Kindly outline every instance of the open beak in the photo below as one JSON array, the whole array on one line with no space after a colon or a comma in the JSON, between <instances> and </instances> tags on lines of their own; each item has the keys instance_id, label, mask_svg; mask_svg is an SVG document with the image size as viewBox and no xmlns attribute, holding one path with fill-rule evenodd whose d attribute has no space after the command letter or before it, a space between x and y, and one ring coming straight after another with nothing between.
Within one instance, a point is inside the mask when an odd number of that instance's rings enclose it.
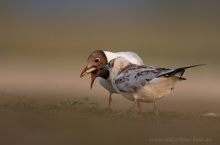
<instances>
[{"instance_id":1,"label":"open beak","mask_svg":"<svg viewBox=\"0 0 220 145\"><path fill-rule=\"evenodd\" d=\"M93 66L94 67L90 67L86 66L83 70L80 75L81 78L88 74L92 73L93 72L97 71L97 68Z\"/></svg>"},{"instance_id":2,"label":"open beak","mask_svg":"<svg viewBox=\"0 0 220 145\"><path fill-rule=\"evenodd\" d=\"M92 87L96 78L98 75L98 68L94 66L90 67L86 66L82 71L80 75L81 78L88 74L91 74L91 80L90 89L92 89Z\"/></svg>"},{"instance_id":3,"label":"open beak","mask_svg":"<svg viewBox=\"0 0 220 145\"><path fill-rule=\"evenodd\" d=\"M95 80L98 75L98 73L93 73L95 72L91 73L91 80L90 89L92 89L93 85Z\"/></svg>"}]
</instances>

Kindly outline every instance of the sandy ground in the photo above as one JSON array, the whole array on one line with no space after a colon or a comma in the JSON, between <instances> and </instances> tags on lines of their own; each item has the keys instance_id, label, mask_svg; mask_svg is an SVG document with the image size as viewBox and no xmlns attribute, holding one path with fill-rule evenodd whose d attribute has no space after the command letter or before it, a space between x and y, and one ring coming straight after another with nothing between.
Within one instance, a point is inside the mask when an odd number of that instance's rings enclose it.
<instances>
[{"instance_id":1,"label":"sandy ground","mask_svg":"<svg viewBox=\"0 0 220 145\"><path fill-rule=\"evenodd\" d=\"M93 145L104 145L121 144L131 145L136 144L140 145L145 144L178 144L182 145L191 144L197 144L216 145L220 143L220 117L219 115L220 111L219 84L216 78L215 74L210 75L205 72L195 76L196 70L186 74L189 80L179 83L171 94L158 101L160 112L159 120L157 123L153 110L153 104L142 104L144 112L140 113L130 107L134 104L118 95L113 96L112 110L106 110L108 93L96 83L92 91L89 88L89 77L81 79L79 77L80 69L79 65L73 68L59 66L60 70L54 69L57 67L48 67L42 68L42 66L28 67L17 66L5 67L0 73L1 78L0 85L0 129L1 127L0 136L1 144L8 145L37 145L41 144L48 145L72 144L83 145L88 144Z\"/></svg>"}]
</instances>

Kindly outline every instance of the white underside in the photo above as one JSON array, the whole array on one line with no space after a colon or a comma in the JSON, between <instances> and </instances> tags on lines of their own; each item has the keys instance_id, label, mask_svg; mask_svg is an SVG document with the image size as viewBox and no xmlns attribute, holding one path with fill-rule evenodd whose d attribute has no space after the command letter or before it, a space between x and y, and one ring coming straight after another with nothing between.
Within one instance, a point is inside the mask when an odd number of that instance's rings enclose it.
<instances>
[{"instance_id":1,"label":"white underside","mask_svg":"<svg viewBox=\"0 0 220 145\"><path fill-rule=\"evenodd\" d=\"M136 100L143 102L147 102L151 103L163 97L164 96L169 94L173 88L176 82L179 80L178 77L174 76L175 77L167 78L163 77L159 78L156 78L149 82L149 84L146 84L144 87L140 88L135 92L133 94L134 99L138 99Z\"/></svg>"},{"instance_id":2,"label":"white underside","mask_svg":"<svg viewBox=\"0 0 220 145\"><path fill-rule=\"evenodd\" d=\"M98 81L102 87L103 87L108 90L110 94L117 93L113 87L112 88L112 84L110 80L111 79L107 79L107 80L100 77L97 77Z\"/></svg>"},{"instance_id":3,"label":"white underside","mask_svg":"<svg viewBox=\"0 0 220 145\"><path fill-rule=\"evenodd\" d=\"M135 101L136 100L139 102L145 102L152 103L159 99L160 99L164 96L168 95L172 90L177 81L179 81L179 78L176 76L175 76L167 78L165 77L156 78L147 83L146 84L145 86L138 88L133 92L121 92L117 89L117 85L114 84L115 90L117 90L122 96L131 101Z\"/></svg>"}]
</instances>

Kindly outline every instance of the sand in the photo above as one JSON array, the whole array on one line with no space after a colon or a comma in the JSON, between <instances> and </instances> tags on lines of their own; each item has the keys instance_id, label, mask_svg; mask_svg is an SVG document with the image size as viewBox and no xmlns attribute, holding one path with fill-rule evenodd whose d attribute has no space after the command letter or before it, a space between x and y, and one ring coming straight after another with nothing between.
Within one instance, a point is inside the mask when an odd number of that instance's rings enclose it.
<instances>
[{"instance_id":1,"label":"sand","mask_svg":"<svg viewBox=\"0 0 220 145\"><path fill-rule=\"evenodd\" d=\"M70 69L55 71L52 68L30 69L24 67L13 71L13 67L1 71L0 94L0 129L1 127L0 136L1 144L8 145L37 145L41 144L50 145L70 144L83 145L88 144L93 145L110 145L114 144L123 145L121 144L130 145L136 144L140 145L153 144L176 144L180 145L193 144L203 144L216 145L220 143L219 137L220 135L220 116L218 82L213 80L214 74L211 78L201 77L204 74L198 75L191 73L186 75L192 77L186 81L179 83L171 94L158 101L158 105L160 110L158 123L155 119L155 115L153 111L153 104L142 103L143 113L137 112L136 108L130 108L134 104L118 95L113 95L113 100L111 110L107 110L107 91L100 87L96 81L93 90L89 90L89 77L79 79L80 66L75 69Z\"/></svg>"}]
</instances>

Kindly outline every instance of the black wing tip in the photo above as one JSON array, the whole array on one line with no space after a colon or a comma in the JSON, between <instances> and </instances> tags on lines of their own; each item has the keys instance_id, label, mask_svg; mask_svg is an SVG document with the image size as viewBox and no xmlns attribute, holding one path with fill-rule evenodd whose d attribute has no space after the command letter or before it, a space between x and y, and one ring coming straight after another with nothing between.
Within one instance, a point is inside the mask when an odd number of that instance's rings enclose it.
<instances>
[{"instance_id":1,"label":"black wing tip","mask_svg":"<svg viewBox=\"0 0 220 145\"><path fill-rule=\"evenodd\" d=\"M187 79L182 77L185 71L185 69L192 68L194 67L206 65L207 64L198 64L196 65L192 65L184 67L181 67L177 68L170 72L157 76L158 77L165 76L166 77L170 77L176 75L177 73L181 73L179 78L181 79L179 80L185 80Z\"/></svg>"},{"instance_id":2,"label":"black wing tip","mask_svg":"<svg viewBox=\"0 0 220 145\"><path fill-rule=\"evenodd\" d=\"M197 65L185 66L187 67L182 67L182 69L186 69L194 67L208 65L206 64L195 64Z\"/></svg>"}]
</instances>

